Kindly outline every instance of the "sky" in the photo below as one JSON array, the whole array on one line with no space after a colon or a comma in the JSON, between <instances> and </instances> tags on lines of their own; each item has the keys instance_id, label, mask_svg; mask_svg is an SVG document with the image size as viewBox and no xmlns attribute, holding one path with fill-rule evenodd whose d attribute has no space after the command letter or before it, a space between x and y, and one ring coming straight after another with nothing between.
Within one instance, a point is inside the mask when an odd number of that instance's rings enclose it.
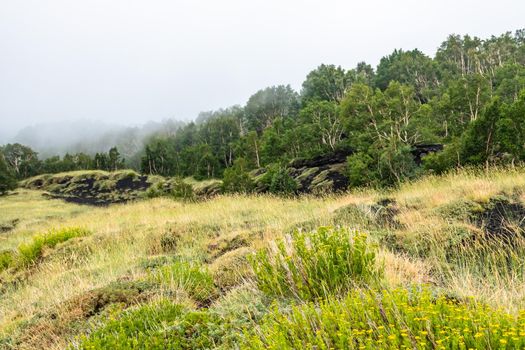
<instances>
[{"instance_id":1,"label":"sky","mask_svg":"<svg viewBox=\"0 0 525 350\"><path fill-rule=\"evenodd\" d=\"M0 145L23 127L44 123L81 120L122 125L139 125L151 120L158 121L170 118L193 120L199 112L245 103L251 94L267 86L289 84L298 91L306 75L321 63L334 64L350 69L362 60L376 66L382 56L389 54L396 48L409 49L418 48L431 57L449 34L468 34L483 37L524 28L525 1L521 0L439 0L345 0L219 0L0 0Z\"/></svg>"}]
</instances>

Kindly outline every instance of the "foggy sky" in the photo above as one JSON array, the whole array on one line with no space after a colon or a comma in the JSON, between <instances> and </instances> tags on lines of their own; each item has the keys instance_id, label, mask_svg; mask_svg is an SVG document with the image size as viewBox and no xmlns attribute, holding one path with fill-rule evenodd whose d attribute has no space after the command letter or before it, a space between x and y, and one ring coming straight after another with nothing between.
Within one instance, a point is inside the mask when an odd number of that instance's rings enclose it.
<instances>
[{"instance_id":1,"label":"foggy sky","mask_svg":"<svg viewBox=\"0 0 525 350\"><path fill-rule=\"evenodd\" d=\"M307 73L322 63L341 65L345 68L351 68L363 60L375 66L381 57L397 48L410 49L417 48L432 56L440 44L451 33L476 35L483 38L524 27L525 0L476 1L426 0L331 0L319 1L297 0L165 0L0 0L0 145L22 127L39 123L81 119L127 125L137 125L148 121L175 118L186 120L195 118L198 112L243 103L258 89L277 84L290 84L298 91Z\"/></svg>"}]
</instances>

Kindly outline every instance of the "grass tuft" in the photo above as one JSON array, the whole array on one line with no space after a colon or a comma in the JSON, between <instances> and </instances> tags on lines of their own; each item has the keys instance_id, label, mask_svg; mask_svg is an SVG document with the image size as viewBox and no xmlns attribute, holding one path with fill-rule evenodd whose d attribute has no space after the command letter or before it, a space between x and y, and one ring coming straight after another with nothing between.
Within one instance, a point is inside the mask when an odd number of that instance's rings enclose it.
<instances>
[{"instance_id":1,"label":"grass tuft","mask_svg":"<svg viewBox=\"0 0 525 350\"><path fill-rule=\"evenodd\" d=\"M382 270L377 261L377 247L368 240L366 235L355 231L322 227L312 232L303 232L297 231L265 249L260 250L251 261L258 287L264 292L270 295L289 296L305 300L313 300L333 294L341 294L358 285L373 284L377 282L382 275Z\"/></svg>"},{"instance_id":2,"label":"grass tuft","mask_svg":"<svg viewBox=\"0 0 525 350\"><path fill-rule=\"evenodd\" d=\"M53 248L58 244L69 240L76 237L86 236L89 233L85 229L75 227L71 228L67 228L52 230L44 234L34 236L31 242L19 245L18 249L18 253L16 261L19 265L26 267L31 265L38 261L38 259L42 256L44 248Z\"/></svg>"}]
</instances>

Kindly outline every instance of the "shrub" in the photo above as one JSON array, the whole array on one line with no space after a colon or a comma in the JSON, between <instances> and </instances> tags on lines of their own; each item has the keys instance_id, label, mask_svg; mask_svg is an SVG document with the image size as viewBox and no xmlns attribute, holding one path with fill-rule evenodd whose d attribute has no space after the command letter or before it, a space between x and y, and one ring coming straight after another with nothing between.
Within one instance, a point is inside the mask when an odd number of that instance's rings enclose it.
<instances>
[{"instance_id":1,"label":"shrub","mask_svg":"<svg viewBox=\"0 0 525 350\"><path fill-rule=\"evenodd\" d=\"M8 168L4 158L4 156L0 151L0 195L3 195L7 193L7 192L16 188L17 184L15 177Z\"/></svg>"},{"instance_id":2,"label":"shrub","mask_svg":"<svg viewBox=\"0 0 525 350\"><path fill-rule=\"evenodd\" d=\"M224 192L235 193L248 193L252 191L254 187L254 184L250 176L247 171L247 162L242 158L238 158L240 159L235 160L234 165L224 171L222 189Z\"/></svg>"},{"instance_id":3,"label":"shrub","mask_svg":"<svg viewBox=\"0 0 525 350\"><path fill-rule=\"evenodd\" d=\"M21 266L28 266L34 264L42 255L44 248L52 248L61 243L73 238L87 235L89 233L85 229L75 227L71 228L68 228L53 230L41 235L34 236L31 242L29 243L19 245L17 260Z\"/></svg>"},{"instance_id":4,"label":"shrub","mask_svg":"<svg viewBox=\"0 0 525 350\"><path fill-rule=\"evenodd\" d=\"M373 158L365 152L359 152L347 157L347 174L349 181L349 185L353 187L359 186L368 185L372 184L377 178L377 173L373 170L374 162Z\"/></svg>"},{"instance_id":5,"label":"shrub","mask_svg":"<svg viewBox=\"0 0 525 350\"><path fill-rule=\"evenodd\" d=\"M160 181L155 183L151 184L145 192L145 197L150 198L155 198L159 197L167 195L166 194L166 192L164 188L165 183L164 181Z\"/></svg>"},{"instance_id":6,"label":"shrub","mask_svg":"<svg viewBox=\"0 0 525 350\"><path fill-rule=\"evenodd\" d=\"M154 334L162 330L161 326L165 323L174 321L182 315L184 310L182 306L173 304L166 301L163 301L155 304L147 305L125 312L110 321L87 336L80 337L77 348L82 349L115 349L162 348L155 343L157 339ZM150 346L144 347L147 342Z\"/></svg>"},{"instance_id":7,"label":"shrub","mask_svg":"<svg viewBox=\"0 0 525 350\"><path fill-rule=\"evenodd\" d=\"M191 201L195 199L195 195L193 189L191 185L185 182L180 178L174 178L170 183L171 190L170 193L173 198L186 201Z\"/></svg>"},{"instance_id":8,"label":"shrub","mask_svg":"<svg viewBox=\"0 0 525 350\"><path fill-rule=\"evenodd\" d=\"M269 191L275 194L294 194L297 190L298 186L296 181L291 177L285 168L281 167L274 173L271 181Z\"/></svg>"},{"instance_id":9,"label":"shrub","mask_svg":"<svg viewBox=\"0 0 525 350\"><path fill-rule=\"evenodd\" d=\"M368 242L366 235L344 229L335 229L327 227L321 227L317 231L305 233L297 231L266 249L260 250L251 261L259 288L264 292L271 295L286 296L291 296L306 300L312 300L334 294L340 294L358 284L368 284L376 282L383 272L376 264L376 247Z\"/></svg>"},{"instance_id":10,"label":"shrub","mask_svg":"<svg viewBox=\"0 0 525 350\"><path fill-rule=\"evenodd\" d=\"M253 331L248 331L242 348L248 349L417 349L516 349L525 347L525 313L513 316L474 302L460 303L442 296L435 298L427 288L420 290L400 290L377 292L371 290L360 293L352 293L342 300L331 297L319 304L309 303L293 307L289 313L282 313L276 306L265 318L260 327Z\"/></svg>"},{"instance_id":11,"label":"shrub","mask_svg":"<svg viewBox=\"0 0 525 350\"><path fill-rule=\"evenodd\" d=\"M183 289L195 300L200 303L207 303L215 296L216 291L213 279L210 273L202 267L185 261L177 261L172 264L160 267L159 269L152 273L152 279L156 282L162 285L167 286L173 289Z\"/></svg>"},{"instance_id":12,"label":"shrub","mask_svg":"<svg viewBox=\"0 0 525 350\"><path fill-rule=\"evenodd\" d=\"M5 251L0 251L0 272L12 266L14 259L14 252L9 250L3 250Z\"/></svg>"},{"instance_id":13,"label":"shrub","mask_svg":"<svg viewBox=\"0 0 525 350\"><path fill-rule=\"evenodd\" d=\"M82 349L110 349L114 350L123 349L149 349L153 350L176 349L211 349L221 342L222 333L218 326L219 322L214 315L206 312L188 311L183 307L165 300L156 303L144 305L136 309L125 311L88 335L79 338L75 348Z\"/></svg>"},{"instance_id":14,"label":"shrub","mask_svg":"<svg viewBox=\"0 0 525 350\"><path fill-rule=\"evenodd\" d=\"M292 178L285 167L279 166L274 166L269 167L266 173L261 180L267 187L269 192L274 194L283 195L288 195L293 194L297 192L298 186L297 182Z\"/></svg>"}]
</instances>

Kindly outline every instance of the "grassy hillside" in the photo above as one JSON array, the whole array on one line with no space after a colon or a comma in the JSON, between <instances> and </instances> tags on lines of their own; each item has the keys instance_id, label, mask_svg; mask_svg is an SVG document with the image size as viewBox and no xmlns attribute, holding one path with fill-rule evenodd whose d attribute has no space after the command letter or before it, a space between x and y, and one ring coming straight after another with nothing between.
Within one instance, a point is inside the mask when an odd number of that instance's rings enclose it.
<instances>
[{"instance_id":1,"label":"grassy hillside","mask_svg":"<svg viewBox=\"0 0 525 350\"><path fill-rule=\"evenodd\" d=\"M0 348L13 349L105 348L192 349L219 348L225 349L362 348L519 348L525 345L525 319L524 261L525 169L492 171L488 174L467 170L440 177L428 177L392 191L361 190L337 196L288 198L265 196L220 196L204 202L180 202L167 198L156 198L95 208L46 198L39 190L20 189L18 193L0 198L0 330Z\"/></svg>"},{"instance_id":2,"label":"grassy hillside","mask_svg":"<svg viewBox=\"0 0 525 350\"><path fill-rule=\"evenodd\" d=\"M127 202L143 198L163 196L174 196L179 186L190 185L191 196L202 198L210 197L220 192L221 180L196 181L190 177L184 179L168 178L152 175L141 175L132 170L123 170L112 172L97 170L84 170L52 174L43 174L23 180L20 185L25 188L45 191L45 195L53 198L62 199L68 202L100 206Z\"/></svg>"}]
</instances>

